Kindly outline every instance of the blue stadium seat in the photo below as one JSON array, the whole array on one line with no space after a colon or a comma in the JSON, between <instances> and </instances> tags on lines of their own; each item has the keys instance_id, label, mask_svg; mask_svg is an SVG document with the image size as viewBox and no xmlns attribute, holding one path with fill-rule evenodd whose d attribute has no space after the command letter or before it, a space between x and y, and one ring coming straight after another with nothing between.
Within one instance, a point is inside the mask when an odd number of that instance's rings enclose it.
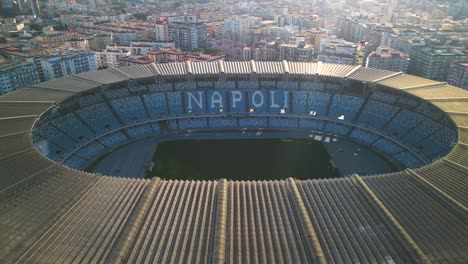
<instances>
[{"instance_id":1,"label":"blue stadium seat","mask_svg":"<svg viewBox=\"0 0 468 264\"><path fill-rule=\"evenodd\" d=\"M137 120L145 120L147 117L144 107L141 100L139 96L135 96L131 97L127 97L110 101L111 104L114 109L119 115L125 123L131 123Z\"/></svg>"},{"instance_id":2,"label":"blue stadium seat","mask_svg":"<svg viewBox=\"0 0 468 264\"><path fill-rule=\"evenodd\" d=\"M73 113L69 113L64 115L63 115L53 120L52 121L53 124L62 131L68 135L76 140L80 140L83 137L89 139L93 137L93 132L86 127Z\"/></svg>"},{"instance_id":3,"label":"blue stadium seat","mask_svg":"<svg viewBox=\"0 0 468 264\"><path fill-rule=\"evenodd\" d=\"M77 110L76 113L95 130L98 134L104 131L108 130L112 128L117 128L121 126L117 120L109 109L105 103L102 103L90 106Z\"/></svg>"},{"instance_id":4,"label":"blue stadium seat","mask_svg":"<svg viewBox=\"0 0 468 264\"><path fill-rule=\"evenodd\" d=\"M330 100L331 94L325 92L321 92L314 91L310 92L309 91L308 100L308 104L307 113L313 112L317 112L315 113L320 116L325 116L327 111L328 106L330 102Z\"/></svg>"},{"instance_id":5,"label":"blue stadium seat","mask_svg":"<svg viewBox=\"0 0 468 264\"><path fill-rule=\"evenodd\" d=\"M267 122L267 118L265 117L239 117L239 127L244 128L242 127L253 128L263 128L267 127L268 123Z\"/></svg>"},{"instance_id":6,"label":"blue stadium seat","mask_svg":"<svg viewBox=\"0 0 468 264\"><path fill-rule=\"evenodd\" d=\"M397 109L396 107L383 103L371 100L368 100L365 106L358 119L359 123L371 126L371 127L381 129L393 116L396 113Z\"/></svg>"},{"instance_id":7,"label":"blue stadium seat","mask_svg":"<svg viewBox=\"0 0 468 264\"><path fill-rule=\"evenodd\" d=\"M166 101L165 93L154 93L156 94L143 95L143 98L150 115L151 116L153 117L162 115L168 113L168 111Z\"/></svg>"},{"instance_id":8,"label":"blue stadium seat","mask_svg":"<svg viewBox=\"0 0 468 264\"><path fill-rule=\"evenodd\" d=\"M297 120L296 118L278 117L270 117L269 120L269 127L274 128L290 128L294 129L297 128Z\"/></svg>"},{"instance_id":9,"label":"blue stadium seat","mask_svg":"<svg viewBox=\"0 0 468 264\"><path fill-rule=\"evenodd\" d=\"M106 146L107 147L112 147L116 145L120 144L128 140L126 136L120 131L117 131L99 138L99 142Z\"/></svg>"},{"instance_id":10,"label":"blue stadium seat","mask_svg":"<svg viewBox=\"0 0 468 264\"><path fill-rule=\"evenodd\" d=\"M323 131L325 122L320 120L315 120L310 118L306 119L307 118L301 118L299 121L299 126L300 128L309 129L316 131Z\"/></svg>"},{"instance_id":11,"label":"blue stadium seat","mask_svg":"<svg viewBox=\"0 0 468 264\"><path fill-rule=\"evenodd\" d=\"M131 127L126 129L126 131L130 137L135 138L150 136L154 134L154 132L150 125L148 124L141 124L143 125L139 125Z\"/></svg>"},{"instance_id":12,"label":"blue stadium seat","mask_svg":"<svg viewBox=\"0 0 468 264\"><path fill-rule=\"evenodd\" d=\"M347 95L335 94L333 98L331 107L330 108L330 112L328 116L331 118L337 118L342 115L344 115L345 120L350 121L354 120L355 117L361 107L363 103L364 99L360 97L351 96Z\"/></svg>"},{"instance_id":13,"label":"blue stadium seat","mask_svg":"<svg viewBox=\"0 0 468 264\"><path fill-rule=\"evenodd\" d=\"M91 142L79 149L75 154L76 155L80 157L84 158L88 160L92 159L94 157L105 149L105 147L96 141L92 141L94 142Z\"/></svg>"}]
</instances>

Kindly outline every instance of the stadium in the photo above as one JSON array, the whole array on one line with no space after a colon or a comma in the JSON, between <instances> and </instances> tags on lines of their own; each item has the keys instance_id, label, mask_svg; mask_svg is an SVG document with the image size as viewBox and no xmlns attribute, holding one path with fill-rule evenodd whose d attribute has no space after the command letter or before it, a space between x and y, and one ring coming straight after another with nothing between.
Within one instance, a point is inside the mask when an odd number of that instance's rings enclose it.
<instances>
[{"instance_id":1,"label":"stadium","mask_svg":"<svg viewBox=\"0 0 468 264\"><path fill-rule=\"evenodd\" d=\"M468 92L450 85L406 74L346 65L293 62L228 62L219 61L138 65L92 72L41 83L0 97L0 258L3 263L374 263L467 263L468 145ZM189 137L204 138L279 137L306 138L321 142L343 140L367 149L395 166L389 172L372 174L373 170L344 172L339 177L316 179L312 170L309 179L299 179L290 174L278 179L225 178L221 175L214 179L167 179L163 174L151 179L128 177L105 176L82 171L123 147L150 139L171 140Z\"/></svg>"}]
</instances>

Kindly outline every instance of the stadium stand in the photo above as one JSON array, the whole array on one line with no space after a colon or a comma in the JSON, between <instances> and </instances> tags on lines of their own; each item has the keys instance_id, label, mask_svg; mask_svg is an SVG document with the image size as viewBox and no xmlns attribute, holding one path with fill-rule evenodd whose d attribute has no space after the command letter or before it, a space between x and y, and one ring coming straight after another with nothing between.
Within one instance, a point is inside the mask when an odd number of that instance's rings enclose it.
<instances>
[{"instance_id":1,"label":"stadium stand","mask_svg":"<svg viewBox=\"0 0 468 264\"><path fill-rule=\"evenodd\" d=\"M111 128L116 128L120 126L118 121L109 109L105 103L101 103L83 108L76 111L77 114L81 119L85 120L90 127L97 132L102 132L107 130Z\"/></svg>"},{"instance_id":2,"label":"stadium stand","mask_svg":"<svg viewBox=\"0 0 468 264\"><path fill-rule=\"evenodd\" d=\"M271 62L245 62L181 63L139 65L83 74L43 83L0 97L0 258L3 263L308 263L468 263L466 240L467 235L466 216L468 205L468 118L467 91L410 75L323 63ZM372 147L403 165L406 170L389 174L362 177L356 174L341 178L302 181L291 178L279 181L230 181L223 179L215 181L153 180L120 178L96 175L77 170L95 160L96 155L133 139L150 135L175 133L192 127L206 129L281 128L323 132L348 138ZM255 112L191 113L186 112L183 94L187 88L175 92L173 82L186 79L188 72L197 90L209 75L215 89L245 91L245 97L258 88L286 90L291 93L292 112ZM365 95L347 94L345 77L354 82L365 81L371 91ZM141 115L137 124L130 126L120 121L129 122L134 115L117 109L123 105ZM142 77L149 89L133 89ZM258 74L271 77L265 84ZM287 73L287 81L276 81L276 89L271 80L282 80ZM380 116L386 124L375 122ZM284 88L292 82L294 89ZM138 107L131 106L133 100L137 101Z\"/></svg>"},{"instance_id":3,"label":"stadium stand","mask_svg":"<svg viewBox=\"0 0 468 264\"><path fill-rule=\"evenodd\" d=\"M124 122L129 123L133 122L137 120L143 120L147 118L144 107L141 100L139 96L135 96L131 97L127 97L115 100L110 101L111 105L118 114L124 121Z\"/></svg>"},{"instance_id":4,"label":"stadium stand","mask_svg":"<svg viewBox=\"0 0 468 264\"><path fill-rule=\"evenodd\" d=\"M337 118L343 115L345 120L353 121L356 116L359 110L362 106L364 99L362 98L347 95L335 94L331 103L330 107L330 111L328 115L333 118Z\"/></svg>"},{"instance_id":5,"label":"stadium stand","mask_svg":"<svg viewBox=\"0 0 468 264\"><path fill-rule=\"evenodd\" d=\"M368 100L363 110L359 116L358 121L360 123L362 123L374 128L380 129L385 126L385 125L393 116L397 110L396 108L387 104L371 100Z\"/></svg>"}]
</instances>

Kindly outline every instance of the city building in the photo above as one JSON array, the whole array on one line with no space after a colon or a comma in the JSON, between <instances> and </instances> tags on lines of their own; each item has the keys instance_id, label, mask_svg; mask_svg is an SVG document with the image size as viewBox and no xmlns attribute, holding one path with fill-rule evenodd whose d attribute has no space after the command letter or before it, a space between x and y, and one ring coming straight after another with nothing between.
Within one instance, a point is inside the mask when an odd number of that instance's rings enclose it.
<instances>
[{"instance_id":1,"label":"city building","mask_svg":"<svg viewBox=\"0 0 468 264\"><path fill-rule=\"evenodd\" d=\"M370 41L362 40L356 45L358 45L357 50L357 64L363 66L363 68L366 64L366 62L367 58L372 51L373 47L372 43Z\"/></svg>"},{"instance_id":2,"label":"city building","mask_svg":"<svg viewBox=\"0 0 468 264\"><path fill-rule=\"evenodd\" d=\"M147 56L152 62L157 63L179 62L188 61L211 61L224 60L225 56L224 54L214 55L210 54L198 53L183 52L179 49L169 48L171 49L161 49L154 51L148 52Z\"/></svg>"},{"instance_id":3,"label":"city building","mask_svg":"<svg viewBox=\"0 0 468 264\"><path fill-rule=\"evenodd\" d=\"M12 62L11 61L0 64L0 95L22 88L26 86L34 84L40 82L39 78L38 73L34 64L20 61L16 61Z\"/></svg>"},{"instance_id":4,"label":"city building","mask_svg":"<svg viewBox=\"0 0 468 264\"><path fill-rule=\"evenodd\" d=\"M408 55L393 49L386 47L379 47L376 51L372 52L367 58L365 67L369 68L373 68L392 71L399 72L405 72L407 71L410 59Z\"/></svg>"},{"instance_id":5,"label":"city building","mask_svg":"<svg viewBox=\"0 0 468 264\"><path fill-rule=\"evenodd\" d=\"M449 84L468 90L468 61L464 61L466 62L459 62L453 63L449 74L448 81Z\"/></svg>"},{"instance_id":6,"label":"city building","mask_svg":"<svg viewBox=\"0 0 468 264\"><path fill-rule=\"evenodd\" d=\"M430 79L440 81L447 81L450 69L453 63L463 61L468 61L468 51L463 51L456 49L449 49L445 48L441 49L426 47L422 48L413 50L413 52L409 66L408 71L411 74Z\"/></svg>"},{"instance_id":7,"label":"city building","mask_svg":"<svg viewBox=\"0 0 468 264\"><path fill-rule=\"evenodd\" d=\"M296 44L287 44L281 43L279 39L277 40L266 44L266 60L272 61L276 61L285 60L294 61L311 62L313 58L313 50L314 52L313 46L305 43L305 41L301 41Z\"/></svg>"},{"instance_id":8,"label":"city building","mask_svg":"<svg viewBox=\"0 0 468 264\"><path fill-rule=\"evenodd\" d=\"M344 40L333 37L323 37L320 41L320 50L318 56L318 60L324 62L328 63L345 64L352 65L357 64L357 57L358 45Z\"/></svg>"},{"instance_id":9,"label":"city building","mask_svg":"<svg viewBox=\"0 0 468 264\"><path fill-rule=\"evenodd\" d=\"M101 69L109 67L121 67L120 61L120 57L121 58L132 55L131 51L108 50L97 50L99 51L94 51L94 53L96 64L97 69Z\"/></svg>"},{"instance_id":10,"label":"city building","mask_svg":"<svg viewBox=\"0 0 468 264\"><path fill-rule=\"evenodd\" d=\"M96 60L93 52L85 51L63 51L59 53L61 54L47 56L40 59L41 67L44 74L45 80L51 80L63 77L70 75L83 73L91 71L95 71L97 68Z\"/></svg>"},{"instance_id":11,"label":"city building","mask_svg":"<svg viewBox=\"0 0 468 264\"><path fill-rule=\"evenodd\" d=\"M199 22L192 22L179 21L175 22L169 22L169 36L170 40L175 42L175 46L185 51L191 51L199 48L203 48L207 47L207 35L206 24Z\"/></svg>"},{"instance_id":12,"label":"city building","mask_svg":"<svg viewBox=\"0 0 468 264\"><path fill-rule=\"evenodd\" d=\"M155 23L155 39L153 40L158 41L165 42L169 41L169 32L168 21L166 20L156 20Z\"/></svg>"}]
</instances>

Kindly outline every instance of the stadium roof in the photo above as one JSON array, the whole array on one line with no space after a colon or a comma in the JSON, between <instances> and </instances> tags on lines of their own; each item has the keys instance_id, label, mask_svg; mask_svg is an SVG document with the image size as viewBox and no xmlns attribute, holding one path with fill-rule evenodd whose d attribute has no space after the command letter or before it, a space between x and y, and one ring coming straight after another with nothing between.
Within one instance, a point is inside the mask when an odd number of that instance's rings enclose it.
<instances>
[{"instance_id":1,"label":"stadium roof","mask_svg":"<svg viewBox=\"0 0 468 264\"><path fill-rule=\"evenodd\" d=\"M0 257L3 263L101 262L222 263L276 262L299 263L303 262L402 263L438 262L468 263L468 234L467 217L468 195L468 92L449 85L405 74L343 65L291 62L252 62L214 62L159 64L142 65L82 74L39 84L0 97ZM127 179L95 175L67 168L44 157L31 143L31 130L40 115L49 107L73 95L106 84L156 76L179 76L189 74L195 75L218 74L267 74L314 75L364 81L404 91L431 102L448 114L458 126L459 142L447 156L427 166L386 175L360 177L356 175L342 179L297 181L291 178L281 181L238 182L222 180L212 182Z\"/></svg>"}]
</instances>

